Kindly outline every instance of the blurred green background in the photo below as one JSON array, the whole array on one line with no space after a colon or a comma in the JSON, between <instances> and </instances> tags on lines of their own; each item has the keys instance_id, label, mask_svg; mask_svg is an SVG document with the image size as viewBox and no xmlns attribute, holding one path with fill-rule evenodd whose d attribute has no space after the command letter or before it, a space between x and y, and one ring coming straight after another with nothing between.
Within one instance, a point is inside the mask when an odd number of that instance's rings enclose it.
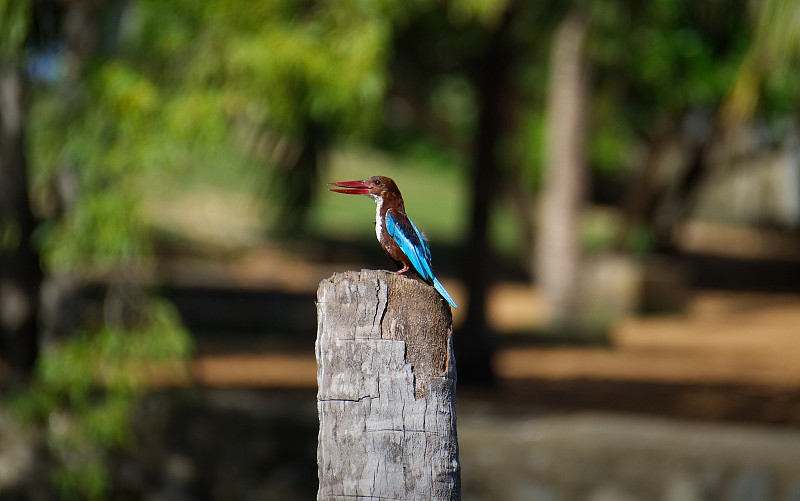
<instances>
[{"instance_id":1,"label":"blurred green background","mask_svg":"<svg viewBox=\"0 0 800 501\"><path fill-rule=\"evenodd\" d=\"M0 497L11 499L304 499L316 492L313 340L315 286L336 271L391 265L374 242L372 201L327 193L326 183L387 174L401 187L409 216L429 235L435 269L460 306L455 315L459 369L465 499L798 499L800 471L772 472L772 463L755 464L760 476L741 476L745 497L736 498L737 473L638 488L614 468L606 476L620 480L612 489L585 473L518 471L474 462L487 445L486 423L533 422L544 412L613 411L683 420L711 420L721 444L737 440L725 421L744 421L787 444L796 439L800 408L800 130L800 3L790 0L692 2L687 0L531 2L508 0L374 1L0 0ZM493 485L492 467L517 477ZM246 454L236 455L236 442L251 442Z\"/></svg>"}]
</instances>

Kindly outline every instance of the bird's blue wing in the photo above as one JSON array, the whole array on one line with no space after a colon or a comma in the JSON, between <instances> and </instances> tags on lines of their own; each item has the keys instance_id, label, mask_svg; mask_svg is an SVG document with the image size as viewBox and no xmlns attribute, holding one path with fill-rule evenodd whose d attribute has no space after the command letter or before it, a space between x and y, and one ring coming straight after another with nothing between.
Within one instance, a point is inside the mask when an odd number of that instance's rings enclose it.
<instances>
[{"instance_id":1,"label":"bird's blue wing","mask_svg":"<svg viewBox=\"0 0 800 501\"><path fill-rule=\"evenodd\" d=\"M406 217L404 218L395 217L393 208L386 213L386 230L409 259L416 270L424 279L428 279L433 278L433 272L431 266L431 258L430 251L419 231L411 220ZM405 224L407 220L409 224Z\"/></svg>"},{"instance_id":2,"label":"bird's blue wing","mask_svg":"<svg viewBox=\"0 0 800 501\"><path fill-rule=\"evenodd\" d=\"M423 236L411 220L406 216L401 218L394 215L395 209L389 209L386 214L386 229L390 235L401 249L409 258L416 271L426 280L432 280L434 287L451 306L457 309L457 305L441 283L434 275L431 264L431 254Z\"/></svg>"},{"instance_id":3,"label":"bird's blue wing","mask_svg":"<svg viewBox=\"0 0 800 501\"><path fill-rule=\"evenodd\" d=\"M430 267L431 259L431 255L430 250L426 243L427 238L422 232L421 233L411 219L406 216L406 218L411 225L417 237L421 244L425 259Z\"/></svg>"}]
</instances>

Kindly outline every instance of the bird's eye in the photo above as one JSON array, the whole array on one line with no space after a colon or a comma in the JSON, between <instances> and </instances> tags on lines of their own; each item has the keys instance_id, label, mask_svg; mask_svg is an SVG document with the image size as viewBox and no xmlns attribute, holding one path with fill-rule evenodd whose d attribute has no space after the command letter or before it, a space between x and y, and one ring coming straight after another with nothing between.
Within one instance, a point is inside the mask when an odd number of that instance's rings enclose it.
<instances>
[{"instance_id":1,"label":"bird's eye","mask_svg":"<svg viewBox=\"0 0 800 501\"><path fill-rule=\"evenodd\" d=\"M372 183L376 186L380 186L381 185L381 181L379 180L374 180L374 183Z\"/></svg>"}]
</instances>

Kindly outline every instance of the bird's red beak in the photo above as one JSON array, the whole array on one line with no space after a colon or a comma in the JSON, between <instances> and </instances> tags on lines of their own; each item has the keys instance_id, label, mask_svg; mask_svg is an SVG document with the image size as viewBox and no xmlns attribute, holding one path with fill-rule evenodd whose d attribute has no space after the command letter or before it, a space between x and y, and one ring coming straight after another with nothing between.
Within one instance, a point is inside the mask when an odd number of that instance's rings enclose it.
<instances>
[{"instance_id":1,"label":"bird's red beak","mask_svg":"<svg viewBox=\"0 0 800 501\"><path fill-rule=\"evenodd\" d=\"M332 188L328 190L339 193L352 194L366 194L370 192L371 187L362 181L349 181L345 182L327 183L330 185L340 187L344 189L336 189Z\"/></svg>"}]
</instances>

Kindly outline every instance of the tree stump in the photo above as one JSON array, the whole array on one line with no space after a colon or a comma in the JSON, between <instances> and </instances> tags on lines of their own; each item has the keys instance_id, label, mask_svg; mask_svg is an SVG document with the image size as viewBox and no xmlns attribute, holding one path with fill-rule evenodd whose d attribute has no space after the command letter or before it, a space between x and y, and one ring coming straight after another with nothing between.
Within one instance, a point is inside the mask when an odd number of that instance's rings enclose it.
<instances>
[{"instance_id":1,"label":"tree stump","mask_svg":"<svg viewBox=\"0 0 800 501\"><path fill-rule=\"evenodd\" d=\"M452 345L452 318L449 306L432 287L413 279L381 271L363 270L338 273L320 283L317 302L318 326L316 348L320 429L318 447L319 487L317 500L363 499L386 500L460 500L460 470L456 430L456 373Z\"/></svg>"}]
</instances>

